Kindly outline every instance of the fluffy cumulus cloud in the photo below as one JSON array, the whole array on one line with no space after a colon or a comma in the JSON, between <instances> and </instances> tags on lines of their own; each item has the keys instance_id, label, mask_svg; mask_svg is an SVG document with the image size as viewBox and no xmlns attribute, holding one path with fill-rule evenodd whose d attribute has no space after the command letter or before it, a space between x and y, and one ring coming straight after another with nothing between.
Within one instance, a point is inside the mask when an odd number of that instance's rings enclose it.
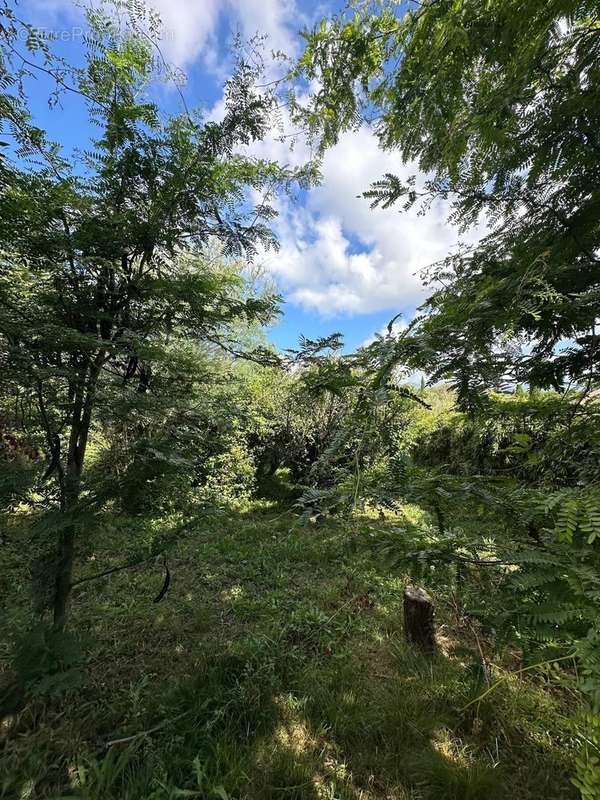
<instances>
[{"instance_id":1,"label":"fluffy cumulus cloud","mask_svg":"<svg viewBox=\"0 0 600 800\"><path fill-rule=\"evenodd\" d=\"M315 309L325 315L366 313L390 309L407 310L415 307L425 296L419 271L445 256L458 245L458 231L448 224L448 203L438 202L422 217L416 208L400 214L398 208L370 210L369 201L360 196L373 181L388 171L405 178L418 171L410 165L404 165L398 154L381 151L372 132L364 126L359 131L346 133L324 159L322 184L310 192L302 209L292 202L284 202L280 208L279 232L282 248L278 254L265 257L264 264L279 280L289 299L306 308Z\"/></svg>"}]
</instances>

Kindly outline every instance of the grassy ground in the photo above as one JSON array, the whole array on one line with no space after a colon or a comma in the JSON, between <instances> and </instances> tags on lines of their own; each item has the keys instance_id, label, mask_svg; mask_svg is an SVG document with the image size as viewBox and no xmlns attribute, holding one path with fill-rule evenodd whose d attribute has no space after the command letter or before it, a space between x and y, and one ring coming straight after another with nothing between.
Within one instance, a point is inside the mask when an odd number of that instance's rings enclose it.
<instances>
[{"instance_id":1,"label":"grassy ground","mask_svg":"<svg viewBox=\"0 0 600 800\"><path fill-rule=\"evenodd\" d=\"M89 637L84 685L57 701L37 699L3 720L0 798L68 797L129 800L195 797L206 798L316 799L481 800L498 797L559 799L577 796L569 781L575 747L567 718L574 700L568 692L550 691L541 680L512 678L481 702L464 708L486 688L471 631L456 622L436 592L441 649L433 660L418 655L404 644L402 629L402 576L390 572L368 546L370 533L396 522L362 519L300 527L293 516L280 513L265 503L245 512L225 512L198 519L169 557L173 585L160 604L151 602L163 582L160 568L121 572L77 589L71 624ZM23 618L25 574L19 538L11 540L3 587L9 594L9 630L3 655L8 656L12 633ZM87 547L82 575L123 560L122 534L115 530ZM126 546L134 549L137 526Z\"/></svg>"}]
</instances>

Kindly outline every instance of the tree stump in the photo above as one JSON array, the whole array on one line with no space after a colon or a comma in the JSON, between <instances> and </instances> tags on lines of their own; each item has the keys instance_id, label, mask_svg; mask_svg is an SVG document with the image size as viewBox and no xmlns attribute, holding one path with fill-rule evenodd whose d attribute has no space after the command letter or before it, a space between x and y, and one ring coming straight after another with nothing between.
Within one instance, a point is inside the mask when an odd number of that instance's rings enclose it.
<instances>
[{"instance_id":1,"label":"tree stump","mask_svg":"<svg viewBox=\"0 0 600 800\"><path fill-rule=\"evenodd\" d=\"M411 644L416 645L424 652L430 654L434 652L436 646L434 620L434 606L428 594L424 589L412 586L407 586L404 592L404 628L406 640Z\"/></svg>"}]
</instances>

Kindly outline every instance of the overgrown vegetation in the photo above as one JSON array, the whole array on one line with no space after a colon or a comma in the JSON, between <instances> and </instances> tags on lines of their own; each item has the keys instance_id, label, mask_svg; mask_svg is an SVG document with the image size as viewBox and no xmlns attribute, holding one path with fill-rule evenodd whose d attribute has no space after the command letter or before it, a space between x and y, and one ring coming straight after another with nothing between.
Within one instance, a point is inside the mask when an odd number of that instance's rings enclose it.
<instances>
[{"instance_id":1,"label":"overgrown vegetation","mask_svg":"<svg viewBox=\"0 0 600 800\"><path fill-rule=\"evenodd\" d=\"M259 45L239 49L220 123L189 109L168 117L158 103L157 81L173 78L159 47L159 20L138 3L90 9L84 66L65 64L7 0L0 3L0 164L0 588L3 598L0 703L2 721L0 797L13 798L425 798L600 798L600 406L597 388L598 212L598 10L594 3L424 2L408 12L391 3L361 4L305 33L306 50L284 81L265 81ZM261 248L275 246L276 195L318 180L318 163L293 170L248 154L276 121L283 90L296 122L324 153L341 132L370 118L385 148L397 148L431 177L423 186L387 175L366 191L375 207L452 198L455 222L466 228L484 220L488 229L479 244L430 269L431 297L400 335L393 325L355 353L345 352L341 335L301 339L297 349L279 353L264 332L279 312L279 298L252 261ZM83 154L66 157L27 112L28 84L40 74L53 81L53 98L74 95L98 133ZM404 642L402 592L410 581L426 587L437 609L438 652L426 656ZM416 368L430 376L417 390L409 381Z\"/></svg>"}]
</instances>

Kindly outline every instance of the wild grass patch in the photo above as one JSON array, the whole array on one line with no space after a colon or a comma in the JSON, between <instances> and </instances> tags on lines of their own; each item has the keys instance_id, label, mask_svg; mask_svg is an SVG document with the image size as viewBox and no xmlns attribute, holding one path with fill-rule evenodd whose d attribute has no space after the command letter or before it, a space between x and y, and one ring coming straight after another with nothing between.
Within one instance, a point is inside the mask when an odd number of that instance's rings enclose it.
<instances>
[{"instance_id":1,"label":"wild grass patch","mask_svg":"<svg viewBox=\"0 0 600 800\"><path fill-rule=\"evenodd\" d=\"M77 594L73 611L77 626L88 631L93 641L86 651L85 685L72 688L63 699L38 698L4 719L0 797L81 798L88 800L158 800L187 797L240 799L391 798L402 800L487 800L514 795L525 800L571 798L577 794L568 780L576 748L564 706L575 699L530 678L510 678L494 696L468 706L487 686L473 637L439 604L438 623L448 644L432 659L421 656L404 643L402 628L402 576L374 557L369 544L372 529L398 523L356 518L346 523L334 521L319 528L298 526L296 517L262 509L206 518L169 553L173 586L159 605L151 602L159 577L139 570L134 576L115 572L96 593ZM10 601L17 607L27 601L20 582Z\"/></svg>"}]
</instances>

